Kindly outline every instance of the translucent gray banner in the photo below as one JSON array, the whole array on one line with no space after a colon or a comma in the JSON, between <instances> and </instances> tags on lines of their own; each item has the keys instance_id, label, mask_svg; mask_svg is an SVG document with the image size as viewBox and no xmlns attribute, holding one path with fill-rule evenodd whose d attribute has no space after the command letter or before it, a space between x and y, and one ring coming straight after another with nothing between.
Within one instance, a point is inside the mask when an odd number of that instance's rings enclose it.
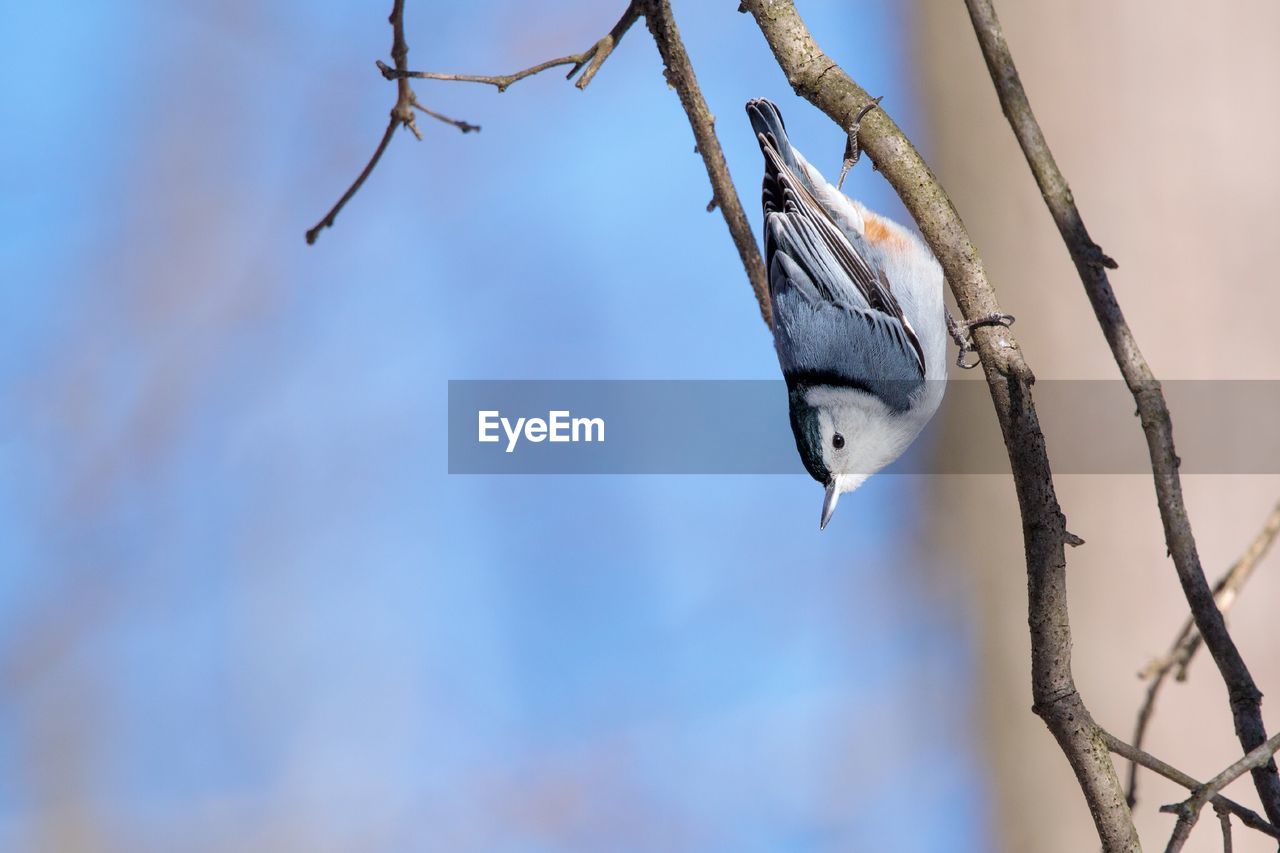
<instances>
[{"instance_id":1,"label":"translucent gray banner","mask_svg":"<svg viewBox=\"0 0 1280 853\"><path fill-rule=\"evenodd\" d=\"M448 387L448 466L452 474L804 474L790 429L786 385L779 380L453 380ZM1165 381L1163 387L1172 412L1178 451L1185 474L1280 474L1280 381ZM1054 471L1063 474L1149 474L1145 439L1129 392L1120 381L1039 380L1033 390ZM1008 474L1009 468L985 381L952 381L937 416L905 456L883 472L903 474Z\"/></svg>"}]
</instances>

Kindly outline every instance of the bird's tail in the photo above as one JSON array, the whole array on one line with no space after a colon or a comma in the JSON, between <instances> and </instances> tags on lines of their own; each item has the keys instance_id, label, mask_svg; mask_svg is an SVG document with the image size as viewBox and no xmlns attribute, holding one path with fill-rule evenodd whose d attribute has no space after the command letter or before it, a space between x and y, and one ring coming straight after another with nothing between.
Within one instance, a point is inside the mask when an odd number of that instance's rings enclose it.
<instances>
[{"instance_id":1,"label":"bird's tail","mask_svg":"<svg viewBox=\"0 0 1280 853\"><path fill-rule=\"evenodd\" d=\"M754 99L747 102L746 110L765 159L765 171L763 189L763 200L766 213L783 208L783 194L779 179L779 173L783 167L794 176L793 183L798 181L806 189L812 191L807 174L797 160L797 153L791 146L780 111L776 105L767 99Z\"/></svg>"},{"instance_id":2,"label":"bird's tail","mask_svg":"<svg viewBox=\"0 0 1280 853\"><path fill-rule=\"evenodd\" d=\"M754 99L747 102L746 107L753 129L762 148L769 144L777 152L785 164L794 171L798 171L798 166L786 131L784 122L778 107L772 102L766 99Z\"/></svg>"}]
</instances>

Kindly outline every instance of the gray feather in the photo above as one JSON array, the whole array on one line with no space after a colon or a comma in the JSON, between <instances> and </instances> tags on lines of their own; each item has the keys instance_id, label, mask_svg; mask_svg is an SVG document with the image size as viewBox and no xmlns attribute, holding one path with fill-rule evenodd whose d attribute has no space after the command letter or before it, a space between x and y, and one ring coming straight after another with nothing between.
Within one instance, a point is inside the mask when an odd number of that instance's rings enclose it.
<instances>
[{"instance_id":1,"label":"gray feather","mask_svg":"<svg viewBox=\"0 0 1280 853\"><path fill-rule=\"evenodd\" d=\"M816 198L807 172L799 165L776 106L767 101L748 102L748 112L766 161L763 195L765 218L765 251L775 318L775 341L783 371L790 382L831 382L865 388L883 399L893 410L906 411L911 396L923 386L925 371L923 348L909 325L878 264L878 256L861 235L845 225Z\"/></svg>"},{"instance_id":2,"label":"gray feather","mask_svg":"<svg viewBox=\"0 0 1280 853\"><path fill-rule=\"evenodd\" d=\"M916 354L904 337L902 327L879 311L833 303L822 297L810 276L785 253L777 253L771 258L770 279L775 321L775 344L783 372L791 385L835 384L857 387L874 394L894 411L907 411L914 395L924 387L924 373Z\"/></svg>"}]
</instances>

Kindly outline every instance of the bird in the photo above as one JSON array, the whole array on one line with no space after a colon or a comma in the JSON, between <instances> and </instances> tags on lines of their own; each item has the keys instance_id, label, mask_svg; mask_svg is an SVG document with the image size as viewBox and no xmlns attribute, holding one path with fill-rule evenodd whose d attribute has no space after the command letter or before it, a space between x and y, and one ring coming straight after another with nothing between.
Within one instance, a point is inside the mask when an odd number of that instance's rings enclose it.
<instances>
[{"instance_id":1,"label":"bird","mask_svg":"<svg viewBox=\"0 0 1280 853\"><path fill-rule=\"evenodd\" d=\"M872 475L901 456L935 414L944 396L947 376L946 351L948 331L961 345L963 360L969 327L1013 321L1008 315L990 315L974 321L953 321L943 302L944 273L930 250L914 232L867 208L830 184L790 142L779 108L767 99L752 99L745 106L764 158L763 202L765 263L768 276L775 348L788 391L790 421L799 455L808 473L826 488L819 527L825 530L842 495L858 488ZM850 129L844 172L858 160L857 130L863 116L878 104L878 99L859 112Z\"/></svg>"}]
</instances>

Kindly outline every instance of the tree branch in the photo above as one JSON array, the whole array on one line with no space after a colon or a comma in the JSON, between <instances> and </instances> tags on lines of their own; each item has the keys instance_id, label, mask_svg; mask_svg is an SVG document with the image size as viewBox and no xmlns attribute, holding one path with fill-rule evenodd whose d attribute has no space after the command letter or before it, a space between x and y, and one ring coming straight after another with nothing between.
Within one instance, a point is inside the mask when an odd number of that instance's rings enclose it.
<instances>
[{"instance_id":1,"label":"tree branch","mask_svg":"<svg viewBox=\"0 0 1280 853\"><path fill-rule=\"evenodd\" d=\"M1195 791L1202 787L1194 778L1142 750L1127 744L1104 730L1100 730L1102 741L1109 750L1135 763L1145 767L1191 791ZM1221 795L1215 795L1211 801L1215 808L1224 808L1238 817L1244 825L1280 840L1280 830L1252 810Z\"/></svg>"},{"instance_id":2,"label":"tree branch","mask_svg":"<svg viewBox=\"0 0 1280 853\"><path fill-rule=\"evenodd\" d=\"M667 82L677 92L695 138L697 151L702 157L713 191L712 199L707 208L708 212L719 207L737 249L766 325L772 327L772 315L767 276L757 243L729 172L726 160L715 132L715 121L699 88L693 68L681 38L668 0L645 0L645 16L647 25L663 60Z\"/></svg>"},{"instance_id":3,"label":"tree branch","mask_svg":"<svg viewBox=\"0 0 1280 853\"><path fill-rule=\"evenodd\" d=\"M1182 493L1170 415L1160 386L1141 352L1119 306L1105 269L1117 267L1090 238L1070 191L1035 118L1010 53L991 0L965 0L972 22L1003 110L1031 168L1047 206L1070 253L1102 330L1135 401L1146 438L1167 546L1194 619L1227 686L1237 737L1247 753L1268 739L1261 715L1262 695L1228 631L1203 571ZM1264 808L1272 823L1280 823L1280 780L1274 760L1253 769L1253 779Z\"/></svg>"},{"instance_id":4,"label":"tree branch","mask_svg":"<svg viewBox=\"0 0 1280 853\"><path fill-rule=\"evenodd\" d=\"M1139 840L1113 764L1101 740L1101 733L1076 689L1071 670L1071 637L1067 605L1064 545L1069 538L1056 496L1050 465L1031 392L1034 377L1009 329L997 326L975 328L974 337L1011 463L1021 513L1028 577L1034 708L1052 732L1074 770L1106 851L1139 850ZM967 319L999 312L999 306L977 252L952 203L922 158L885 111L876 109L863 118L859 138L862 146L908 208L944 271L960 309ZM742 7L752 14L793 88L845 129L872 98L818 47L790 0L743 0Z\"/></svg>"},{"instance_id":5,"label":"tree branch","mask_svg":"<svg viewBox=\"0 0 1280 853\"><path fill-rule=\"evenodd\" d=\"M1146 696L1137 716L1133 741L1134 747L1141 748L1160 690L1171 672L1176 672L1175 679L1181 681L1186 679L1187 667L1203 641L1192 618L1188 618L1172 645L1168 654L1152 662L1140 673L1140 677L1151 679ZM1280 503L1276 503L1262 529L1242 555L1214 585L1215 604L1225 615L1236 599L1240 591L1280 533ZM1135 805L1138 764L1130 763L1127 798L1131 808Z\"/></svg>"}]
</instances>

